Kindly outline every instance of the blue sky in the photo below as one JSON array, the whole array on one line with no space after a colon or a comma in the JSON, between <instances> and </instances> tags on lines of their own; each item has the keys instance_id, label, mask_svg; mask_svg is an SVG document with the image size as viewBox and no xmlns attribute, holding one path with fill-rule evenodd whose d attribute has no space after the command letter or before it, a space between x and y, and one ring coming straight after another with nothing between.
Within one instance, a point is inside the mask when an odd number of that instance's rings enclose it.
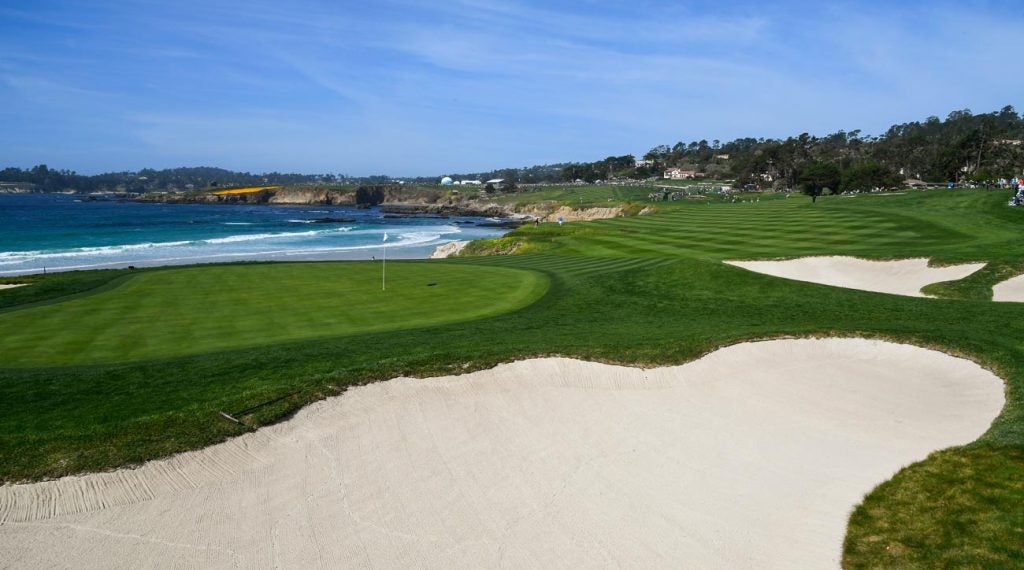
<instances>
[{"instance_id":1,"label":"blue sky","mask_svg":"<svg viewBox=\"0 0 1024 570\"><path fill-rule=\"evenodd\" d=\"M257 172L277 170L316 173L430 175L635 154L679 141L788 136L805 132L821 135L844 128L877 135L891 125L964 108L987 113L1011 104L1024 111L1024 2L684 2L508 1L230 2L185 0L170 2L0 2L0 167L42 164L85 172L206 165Z\"/></svg>"}]
</instances>

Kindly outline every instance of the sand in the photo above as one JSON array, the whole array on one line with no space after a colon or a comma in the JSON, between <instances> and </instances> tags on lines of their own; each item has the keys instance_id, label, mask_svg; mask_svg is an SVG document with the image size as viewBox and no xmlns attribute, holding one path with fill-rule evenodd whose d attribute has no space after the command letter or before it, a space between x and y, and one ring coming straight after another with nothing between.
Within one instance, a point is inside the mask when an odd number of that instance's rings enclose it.
<instances>
[{"instance_id":1,"label":"sand","mask_svg":"<svg viewBox=\"0 0 1024 570\"><path fill-rule=\"evenodd\" d=\"M463 376L423 379L402 378L361 387L303 409L292 419L205 449L149 463L139 468L0 489L0 566L16 568L205 567L514 567L575 568L579 567L808 568L838 567L847 516L863 495L907 464L923 459L933 450L971 442L984 433L1003 405L1003 381L971 362L917 347L857 339L763 341L724 348L688 365L645 370L556 358L522 361Z\"/></svg>"},{"instance_id":2,"label":"sand","mask_svg":"<svg viewBox=\"0 0 1024 570\"><path fill-rule=\"evenodd\" d=\"M919 290L929 284L963 279L983 267L986 263L975 263L941 267L928 267L928 258L920 258L886 261L874 261L842 256L819 256L777 261L725 261L729 264L756 272L790 279L847 288L915 297L927 297Z\"/></svg>"},{"instance_id":3,"label":"sand","mask_svg":"<svg viewBox=\"0 0 1024 570\"><path fill-rule=\"evenodd\" d=\"M1024 275L1020 275L999 283L993 286L993 301L1020 302L1024 302Z\"/></svg>"},{"instance_id":4,"label":"sand","mask_svg":"<svg viewBox=\"0 0 1024 570\"><path fill-rule=\"evenodd\" d=\"M429 257L431 259L442 259L459 254L470 242L467 240L458 240L439 245Z\"/></svg>"},{"instance_id":5,"label":"sand","mask_svg":"<svg viewBox=\"0 0 1024 570\"><path fill-rule=\"evenodd\" d=\"M0 284L0 290L6 289L23 286L27 284Z\"/></svg>"}]
</instances>

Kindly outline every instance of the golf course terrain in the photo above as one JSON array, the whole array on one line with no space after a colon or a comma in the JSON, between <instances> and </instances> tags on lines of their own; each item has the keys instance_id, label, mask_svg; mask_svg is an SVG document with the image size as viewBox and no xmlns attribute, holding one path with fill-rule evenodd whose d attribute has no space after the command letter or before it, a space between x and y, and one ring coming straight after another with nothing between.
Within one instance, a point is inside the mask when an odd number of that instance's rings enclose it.
<instances>
[{"instance_id":1,"label":"golf course terrain","mask_svg":"<svg viewBox=\"0 0 1024 570\"><path fill-rule=\"evenodd\" d=\"M453 376L531 357L564 357L644 368L684 364L723 347L750 341L796 337L862 337L933 349L970 360L1005 380L1005 404L985 433L965 445L942 450L904 468L870 492L850 515L842 559L846 567L1024 567L1024 303L992 301L992 286L1024 272L1024 208L1007 208L1008 190L935 190L818 198L779 194L631 204L629 213L651 204L653 213L582 223L527 225L499 239L469 245L464 256L448 260L387 262L387 289L382 291L380 262L260 263L69 273L0 280L27 285L0 291L0 480L13 484L128 466L264 431L256 428L292 417L298 409L356 386L397 377ZM805 256L851 256L872 259L929 258L932 265L986 264L962 279L928 285L922 298L865 291L780 278L729 265L725 261L793 258ZM545 198L598 207L638 196L638 191L597 186L575 197L570 190L546 191ZM608 413L617 401L602 401L593 413Z\"/></svg>"}]
</instances>

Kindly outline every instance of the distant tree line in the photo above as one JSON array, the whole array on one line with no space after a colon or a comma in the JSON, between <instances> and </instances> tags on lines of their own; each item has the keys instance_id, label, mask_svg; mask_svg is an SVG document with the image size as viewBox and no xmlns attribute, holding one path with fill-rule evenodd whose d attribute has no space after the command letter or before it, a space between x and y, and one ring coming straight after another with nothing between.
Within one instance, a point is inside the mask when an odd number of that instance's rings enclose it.
<instances>
[{"instance_id":1,"label":"distant tree line","mask_svg":"<svg viewBox=\"0 0 1024 570\"><path fill-rule=\"evenodd\" d=\"M116 172L87 176L68 170L53 170L44 164L27 169L11 167L0 170L0 182L19 183L32 186L36 191L47 192L75 191L80 192L95 192L99 191L140 193L149 191L196 190L239 186L306 184L337 184L346 183L350 180L340 175L328 174L311 175L275 172L260 174L253 174L210 167L192 167L157 170L153 169L143 169L137 172Z\"/></svg>"},{"instance_id":2,"label":"distant tree line","mask_svg":"<svg viewBox=\"0 0 1024 570\"><path fill-rule=\"evenodd\" d=\"M610 157L596 162L565 165L561 177L563 181L583 180L589 182L617 177L642 178L660 174L669 168L692 170L710 177L735 179L740 185L754 185L760 188L802 188L815 185L814 180L826 180L828 189L858 191L899 185L908 178L931 182L971 182L983 184L1024 172L1024 120L1011 105L997 112L975 115L969 110L953 111L944 121L934 116L923 121L894 125L880 136L863 136L859 130L849 132L841 131L819 138L805 133L784 139L741 138L728 142L702 140L655 146L642 157L648 164L637 166L633 156Z\"/></svg>"},{"instance_id":3,"label":"distant tree line","mask_svg":"<svg viewBox=\"0 0 1024 570\"><path fill-rule=\"evenodd\" d=\"M934 116L922 121L895 125L879 136L865 136L858 130L837 132L819 138L805 133L784 139L742 138L727 142L701 140L654 146L636 163L634 155L612 156L594 162L564 163L451 175L455 180L505 179L508 188L520 184L605 180L623 177L637 179L659 176L668 168L691 170L710 178L732 178L739 185L779 189L812 189L823 179L828 189L858 191L897 186L907 178L931 182L969 182L983 184L1024 172L1024 119L1009 105L997 112L974 115L967 109L951 112L944 121ZM84 176L68 170L51 170L44 164L29 169L11 168L0 170L0 182L32 184L38 191L116 191L135 192L202 189L230 186L309 184L358 184L383 185L395 183L393 178L383 175L355 178L331 174L310 175L277 173L252 174L208 167L155 169ZM439 177L407 178L407 182L437 184Z\"/></svg>"}]
</instances>

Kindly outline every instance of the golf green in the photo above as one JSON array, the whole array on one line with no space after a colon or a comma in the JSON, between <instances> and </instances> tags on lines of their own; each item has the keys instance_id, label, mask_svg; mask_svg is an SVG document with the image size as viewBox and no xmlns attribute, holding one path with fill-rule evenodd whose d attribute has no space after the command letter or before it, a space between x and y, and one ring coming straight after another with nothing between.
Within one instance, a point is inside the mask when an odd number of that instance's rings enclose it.
<instances>
[{"instance_id":1,"label":"golf green","mask_svg":"<svg viewBox=\"0 0 1024 570\"><path fill-rule=\"evenodd\" d=\"M114 289L69 301L0 314L0 366L63 365L150 359L322 337L420 327L492 316L519 308L537 299L546 290L547 280L541 273L503 268L476 268L432 262L391 262L386 269L386 289L382 289L382 268L377 262L322 263L202 266L140 273Z\"/></svg>"}]
</instances>

